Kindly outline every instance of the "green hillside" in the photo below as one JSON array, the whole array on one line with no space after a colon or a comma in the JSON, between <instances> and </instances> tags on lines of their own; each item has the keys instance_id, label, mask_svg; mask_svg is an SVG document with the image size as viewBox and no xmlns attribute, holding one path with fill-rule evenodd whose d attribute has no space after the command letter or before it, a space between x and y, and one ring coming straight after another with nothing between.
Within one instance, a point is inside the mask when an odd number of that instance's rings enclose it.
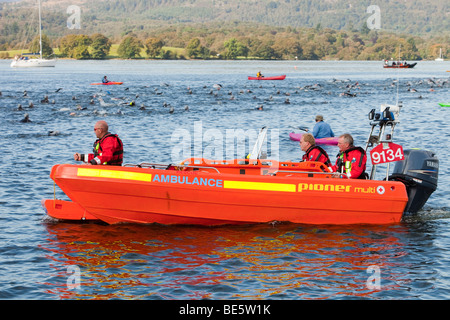
<instances>
[{"instance_id":1,"label":"green hillside","mask_svg":"<svg viewBox=\"0 0 450 320\"><path fill-rule=\"evenodd\" d=\"M339 30L354 28L360 29L371 15L366 9L374 2L369 0L284 0L280 1L266 0L100 0L93 1L80 0L43 0L44 14L47 27L55 32L64 32L68 15L65 11L71 4L81 7L82 28L92 33L97 32L104 33L110 29L109 36L135 28L146 29L182 23L200 23L247 22L277 26L304 27L314 27L318 26ZM406 33L413 35L436 34L442 32L449 32L450 26L448 17L449 7L448 1L432 0L398 1L379 0L375 2L380 9L381 27L383 31ZM23 0L16 3L1 3L2 30L17 19L22 19L27 15L24 11L34 4L36 0Z\"/></svg>"},{"instance_id":2,"label":"green hillside","mask_svg":"<svg viewBox=\"0 0 450 320\"><path fill-rule=\"evenodd\" d=\"M315 27L320 24L324 28L329 28L338 30L355 27L359 29L372 13L367 13L367 8L374 3L368 0L285 0L281 1L263 0L222 0L136 0L104 1L85 2L84 6L87 11L94 12L97 17L109 16L114 19L118 17L130 18L130 20L139 20L144 26L152 21L164 24L173 23L200 23L228 21L250 22L278 26L305 27ZM439 0L401 1L380 0L375 2L380 9L382 29L386 31L420 34L449 31L448 13L449 7L448 2Z\"/></svg>"},{"instance_id":3,"label":"green hillside","mask_svg":"<svg viewBox=\"0 0 450 320\"><path fill-rule=\"evenodd\" d=\"M368 19L373 17L373 11L366 11L374 2L370 0L283 0L279 1L263 0L98 0L94 1L80 0L42 0L43 31L51 39L53 47L58 47L59 39L70 34L91 35L99 32L118 45L126 35L134 35L143 41L150 37L162 38L166 47L186 48L190 40L195 37L212 52L220 53L224 48L224 42L233 37L244 43L249 48L264 45L274 47L301 45L302 58L311 59L331 58L376 59L382 56L389 56L401 42L411 47L410 58L431 58L441 46L446 53L449 45L450 20L447 16L449 11L448 1L434 0L394 1L382 0L376 1L379 11L379 29L373 30L368 29ZM36 0L23 0L11 3L0 3L0 51L23 47L37 34ZM70 16L66 9L73 5L80 7L80 29L69 29L67 23ZM294 49L291 53L281 53L276 56L297 56Z\"/></svg>"}]
</instances>

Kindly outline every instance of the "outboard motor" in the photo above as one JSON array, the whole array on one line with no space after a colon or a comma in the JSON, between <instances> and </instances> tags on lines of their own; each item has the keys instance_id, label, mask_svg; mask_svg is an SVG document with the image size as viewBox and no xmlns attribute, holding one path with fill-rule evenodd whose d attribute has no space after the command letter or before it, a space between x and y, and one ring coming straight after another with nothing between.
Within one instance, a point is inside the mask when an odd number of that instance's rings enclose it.
<instances>
[{"instance_id":1,"label":"outboard motor","mask_svg":"<svg viewBox=\"0 0 450 320\"><path fill-rule=\"evenodd\" d=\"M388 180L402 181L406 186L408 197L408 202L405 208L404 212L415 213L419 211L424 205L430 196L437 188L438 177L439 161L433 152L424 150L414 149L409 150L404 150L404 160L397 162L394 168L393 173Z\"/></svg>"}]
</instances>

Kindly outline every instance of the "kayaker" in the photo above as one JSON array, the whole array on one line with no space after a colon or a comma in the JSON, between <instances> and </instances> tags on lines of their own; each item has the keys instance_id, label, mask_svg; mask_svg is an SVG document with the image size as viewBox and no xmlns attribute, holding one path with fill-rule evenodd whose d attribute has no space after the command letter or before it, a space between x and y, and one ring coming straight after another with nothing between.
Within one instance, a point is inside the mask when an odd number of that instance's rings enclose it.
<instances>
[{"instance_id":1,"label":"kayaker","mask_svg":"<svg viewBox=\"0 0 450 320\"><path fill-rule=\"evenodd\" d=\"M314 138L318 139L321 138L333 137L335 136L333 131L328 123L324 122L324 119L322 115L316 115L315 119L316 123L313 129L312 135L313 133Z\"/></svg>"},{"instance_id":2,"label":"kayaker","mask_svg":"<svg viewBox=\"0 0 450 320\"><path fill-rule=\"evenodd\" d=\"M258 71L257 75L255 75L259 78L260 78L264 77L261 72L262 71Z\"/></svg>"},{"instance_id":3,"label":"kayaker","mask_svg":"<svg viewBox=\"0 0 450 320\"><path fill-rule=\"evenodd\" d=\"M95 124L94 129L97 139L94 143L93 154L84 154L74 153L74 161L83 161L89 164L94 165L114 165L121 166L123 161L123 145L121 140L117 134L111 134L108 130L108 125L106 121L100 120Z\"/></svg>"},{"instance_id":4,"label":"kayaker","mask_svg":"<svg viewBox=\"0 0 450 320\"><path fill-rule=\"evenodd\" d=\"M330 170L332 172L331 166L332 166L331 162L327 153L325 150L315 144L315 139L312 134L308 133L302 135L300 142L301 150L306 153L302 156L302 161L316 161L324 163Z\"/></svg>"},{"instance_id":5,"label":"kayaker","mask_svg":"<svg viewBox=\"0 0 450 320\"><path fill-rule=\"evenodd\" d=\"M107 78L107 76L104 76L102 80L102 83L109 83L110 82Z\"/></svg>"},{"instance_id":6,"label":"kayaker","mask_svg":"<svg viewBox=\"0 0 450 320\"><path fill-rule=\"evenodd\" d=\"M336 164L332 166L333 172L344 173L348 178L355 179L367 179L367 174L365 173L366 167L367 157L365 152L363 148L359 147L355 147L353 144L354 142L353 137L347 133L342 135L338 139L338 146L340 151L337 156Z\"/></svg>"}]
</instances>

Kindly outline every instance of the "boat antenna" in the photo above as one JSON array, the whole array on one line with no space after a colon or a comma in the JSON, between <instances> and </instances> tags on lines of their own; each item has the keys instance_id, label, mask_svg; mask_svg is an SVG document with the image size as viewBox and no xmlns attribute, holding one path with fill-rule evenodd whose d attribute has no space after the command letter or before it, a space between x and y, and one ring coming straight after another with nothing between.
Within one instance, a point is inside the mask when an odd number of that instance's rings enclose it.
<instances>
[{"instance_id":1,"label":"boat antenna","mask_svg":"<svg viewBox=\"0 0 450 320\"><path fill-rule=\"evenodd\" d=\"M397 66L397 88L396 101L396 105L398 105L399 101L399 71L400 70L399 66ZM400 62L400 54L401 46L400 44L398 51L398 62ZM398 63L396 64L398 65Z\"/></svg>"},{"instance_id":2,"label":"boat antenna","mask_svg":"<svg viewBox=\"0 0 450 320\"><path fill-rule=\"evenodd\" d=\"M38 4L39 20L39 37L40 52L40 57L42 60L42 29L41 12L41 4L40 0L38 0Z\"/></svg>"}]
</instances>

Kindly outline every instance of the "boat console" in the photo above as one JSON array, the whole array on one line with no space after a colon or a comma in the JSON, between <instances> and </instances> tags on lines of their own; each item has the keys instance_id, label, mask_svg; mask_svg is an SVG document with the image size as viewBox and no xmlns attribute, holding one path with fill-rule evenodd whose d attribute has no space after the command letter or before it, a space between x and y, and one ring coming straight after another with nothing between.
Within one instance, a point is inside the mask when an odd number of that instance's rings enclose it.
<instances>
[{"instance_id":1,"label":"boat console","mask_svg":"<svg viewBox=\"0 0 450 320\"><path fill-rule=\"evenodd\" d=\"M405 150L401 149L402 160L398 160L394 155L391 161L396 161L393 173L389 176L389 161L386 161L387 165L385 180L396 181L402 182L406 187L408 197L408 201L404 211L406 213L417 213L424 205L433 192L436 190L438 181L439 161L434 152L425 150L415 149L409 149ZM366 146L366 152L369 147L375 147L382 143L384 148L388 150L393 139L394 128L399 122L399 115L402 107L402 103L398 101L397 105L382 105L378 113L373 108L369 113L369 118L372 128ZM370 179L374 179L377 164L373 164ZM379 129L378 135L373 135L374 129L378 127Z\"/></svg>"}]
</instances>

